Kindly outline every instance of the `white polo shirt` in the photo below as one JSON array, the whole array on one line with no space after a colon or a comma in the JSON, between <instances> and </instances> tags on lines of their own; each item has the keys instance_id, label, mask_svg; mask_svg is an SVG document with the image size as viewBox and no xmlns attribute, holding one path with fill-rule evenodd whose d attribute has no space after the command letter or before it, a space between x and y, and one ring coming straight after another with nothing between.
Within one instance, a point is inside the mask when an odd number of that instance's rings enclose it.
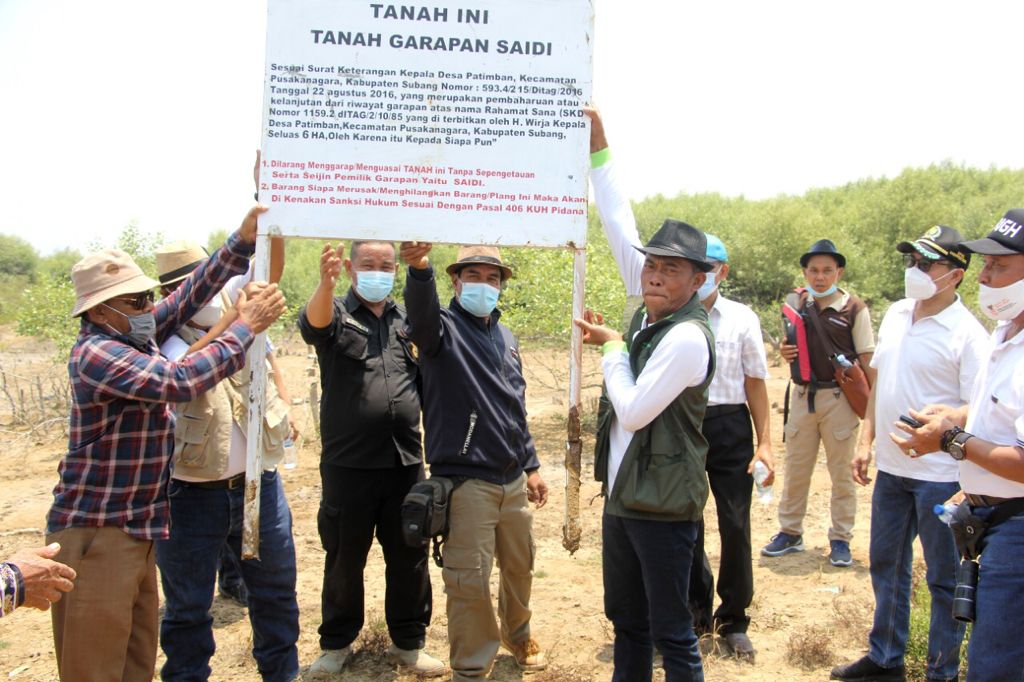
<instances>
[{"instance_id":1,"label":"white polo shirt","mask_svg":"<svg viewBox=\"0 0 1024 682\"><path fill-rule=\"evenodd\" d=\"M967 431L987 441L1002 445L1015 445L1024 447L1024 332L1018 333L1008 341L1003 341L1009 322L1001 322L993 332L990 342L990 355L984 361L976 382L966 426ZM986 470L967 459L959 463L960 483L966 493L1001 497L1024 497L1024 485L999 476Z\"/></svg>"},{"instance_id":2,"label":"white polo shirt","mask_svg":"<svg viewBox=\"0 0 1024 682\"><path fill-rule=\"evenodd\" d=\"M709 314L709 322L715 339L716 361L716 370L709 388L709 406L745 404L747 400L744 384L745 377L765 380L769 376L763 339L758 317L748 306L726 298L719 292Z\"/></svg>"},{"instance_id":3,"label":"white polo shirt","mask_svg":"<svg viewBox=\"0 0 1024 682\"><path fill-rule=\"evenodd\" d=\"M919 410L927 404L964 405L970 400L975 379L988 348L988 336L984 328L958 299L938 314L913 322L914 299L903 299L892 304L882 320L871 366L878 370L875 398L875 442L878 469L891 475L933 482L955 482L958 478L957 462L944 452L931 453L918 458L909 458L891 441L889 433L900 433L893 424L901 415L909 415L909 409Z\"/></svg>"}]
</instances>

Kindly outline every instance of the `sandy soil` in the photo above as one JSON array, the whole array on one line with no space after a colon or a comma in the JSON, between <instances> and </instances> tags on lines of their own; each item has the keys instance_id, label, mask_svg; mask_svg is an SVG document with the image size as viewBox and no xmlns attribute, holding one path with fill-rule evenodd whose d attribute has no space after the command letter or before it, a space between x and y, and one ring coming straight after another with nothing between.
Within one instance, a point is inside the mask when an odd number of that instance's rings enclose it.
<instances>
[{"instance_id":1,"label":"sandy soil","mask_svg":"<svg viewBox=\"0 0 1024 682\"><path fill-rule=\"evenodd\" d=\"M827 562L829 481L821 453L814 478L805 535L807 552L771 560L754 556L756 593L750 611L753 620L749 633L759 653L753 665L732 660L715 641L704 642L707 680L794 680L827 678L829 653L838 661L859 657L864 650L873 602L867 568L867 536L870 489L859 490L859 515L853 545L854 567L835 569ZM534 635L547 650L552 668L533 677L520 674L508 652L501 651L490 679L506 681L528 678L534 682L608 680L611 672L611 627L603 616L600 553L600 501L589 461L593 439L584 445L583 543L576 555L569 555L561 546L564 474L561 466L565 435L564 350L526 350L531 426L545 467L541 470L552 490L550 503L534 516L538 550L532 603ZM41 545L44 520L65 442L60 420L44 431L4 425L1 431L0 558L20 547ZM319 607L323 557L315 522L319 493L316 438L301 441L298 467L282 474L293 513L299 572L297 591L301 614L300 679L315 679L306 670L318 654ZM48 614L25 609L0 623L0 675L23 681L57 679ZM356 648L362 648L340 679L359 681L395 681L416 679L397 671L379 655L386 643L382 620L384 590L382 554L374 544L366 569L367 626ZM252 636L245 609L219 598L213 604L218 651L212 662L215 680L259 680L251 652ZM0 368L21 378L21 386L34 382L34 376L61 377L65 369L52 363L53 351L7 333L0 335ZM295 340L285 342L282 363L295 396L309 396L310 363L305 347ZM432 571L436 613L428 634L428 650L447 660L443 586L438 569ZM777 530L774 503L764 506L755 501L752 516L754 552ZM773 410L773 440L781 476L785 475L781 411ZM713 566L718 564L719 546L712 498L708 507L708 550ZM769 386L771 400L781 406L785 370L775 366ZM817 662L806 668L795 666L787 652L791 644ZM596 353L590 351L584 385L597 384ZM0 426L11 423L10 407L0 395ZM584 407L591 407L595 388L589 388ZM313 433L307 410L305 434ZM659 669L654 679L665 679Z\"/></svg>"}]
</instances>

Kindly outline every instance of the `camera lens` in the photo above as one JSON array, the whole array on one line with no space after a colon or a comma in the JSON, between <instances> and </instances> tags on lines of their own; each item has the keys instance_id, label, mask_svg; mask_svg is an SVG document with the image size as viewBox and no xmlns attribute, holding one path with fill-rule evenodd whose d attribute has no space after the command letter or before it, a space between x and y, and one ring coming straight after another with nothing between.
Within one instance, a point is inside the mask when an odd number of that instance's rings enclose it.
<instances>
[{"instance_id":1,"label":"camera lens","mask_svg":"<svg viewBox=\"0 0 1024 682\"><path fill-rule=\"evenodd\" d=\"M952 607L952 614L955 619L963 622L972 623L975 619L975 595L978 579L979 566L975 561L964 560L960 563L957 573L957 583L955 589Z\"/></svg>"}]
</instances>

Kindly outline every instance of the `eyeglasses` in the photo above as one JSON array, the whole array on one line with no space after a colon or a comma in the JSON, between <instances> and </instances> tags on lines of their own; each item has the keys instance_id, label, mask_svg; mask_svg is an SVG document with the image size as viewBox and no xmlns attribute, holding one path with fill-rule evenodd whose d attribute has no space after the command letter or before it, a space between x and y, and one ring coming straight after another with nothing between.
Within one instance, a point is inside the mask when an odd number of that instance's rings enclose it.
<instances>
[{"instance_id":1,"label":"eyeglasses","mask_svg":"<svg viewBox=\"0 0 1024 682\"><path fill-rule=\"evenodd\" d=\"M135 310L142 311L146 309L147 305L155 300L154 291L150 290L128 296L116 297L110 300L116 300L127 303Z\"/></svg>"},{"instance_id":2,"label":"eyeglasses","mask_svg":"<svg viewBox=\"0 0 1024 682\"><path fill-rule=\"evenodd\" d=\"M943 261L939 260L933 261L915 258L915 256L911 254L904 254L903 258L905 267L908 270L916 267L922 272L927 273L931 270L932 266Z\"/></svg>"}]
</instances>

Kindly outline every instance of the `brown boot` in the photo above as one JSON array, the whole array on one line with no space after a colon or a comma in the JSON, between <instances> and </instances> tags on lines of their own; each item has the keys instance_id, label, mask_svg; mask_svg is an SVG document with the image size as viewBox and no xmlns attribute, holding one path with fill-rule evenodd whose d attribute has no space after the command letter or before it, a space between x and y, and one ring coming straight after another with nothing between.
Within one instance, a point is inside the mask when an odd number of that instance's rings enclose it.
<instances>
[{"instance_id":1,"label":"brown boot","mask_svg":"<svg viewBox=\"0 0 1024 682\"><path fill-rule=\"evenodd\" d=\"M524 672L537 672L546 669L547 665L546 657L537 643L532 637L526 641L515 645L503 641L504 646L512 653L520 670Z\"/></svg>"}]
</instances>

